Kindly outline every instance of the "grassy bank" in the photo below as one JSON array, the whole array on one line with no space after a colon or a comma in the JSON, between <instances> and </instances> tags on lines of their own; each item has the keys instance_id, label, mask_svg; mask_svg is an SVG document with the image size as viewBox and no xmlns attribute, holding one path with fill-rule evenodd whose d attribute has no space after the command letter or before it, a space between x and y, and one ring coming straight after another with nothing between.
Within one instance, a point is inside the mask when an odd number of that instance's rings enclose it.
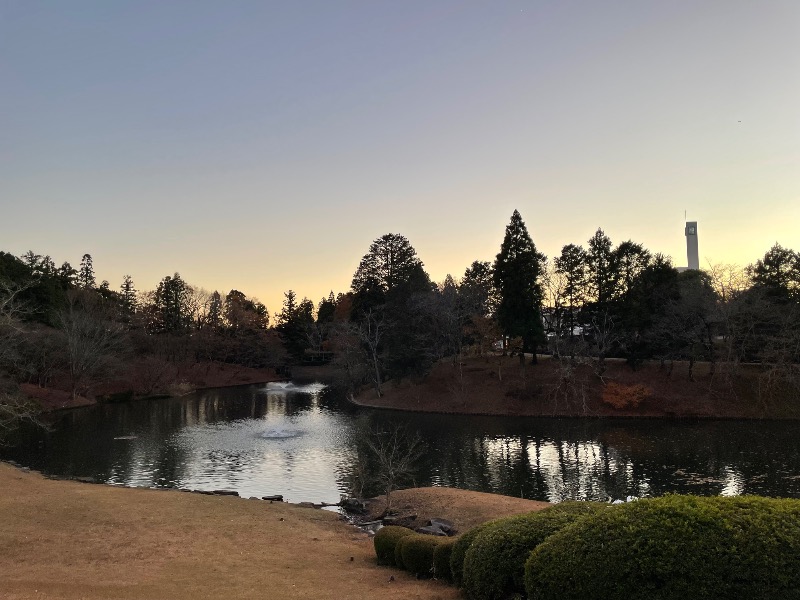
<instances>
[{"instance_id":1,"label":"grassy bank","mask_svg":"<svg viewBox=\"0 0 800 600\"><path fill-rule=\"evenodd\" d=\"M321 599L442 600L459 598L457 590L434 581L416 581L413 576L377 566L371 539L329 512L280 503L167 491L135 489L52 480L0 463L0 595L4 600L41 599L114 599L309 598ZM469 525L486 518L536 509L541 503L484 494L444 490L420 490L426 506L457 522L469 513ZM398 493L397 503L413 508L422 502L414 490Z\"/></svg>"},{"instance_id":2,"label":"grassy bank","mask_svg":"<svg viewBox=\"0 0 800 600\"><path fill-rule=\"evenodd\" d=\"M599 376L594 364L570 365L568 360L539 356L539 364L521 367L517 357L491 355L465 358L458 363L450 360L440 361L425 378L385 383L381 398L370 387L353 399L362 406L430 412L524 416L650 417L763 419L800 419L800 397L779 387L766 387L769 375L764 368L756 365L740 365L734 373L707 363L696 363L691 370L686 362L647 362L634 369L621 360L607 359L604 372Z\"/></svg>"},{"instance_id":3,"label":"grassy bank","mask_svg":"<svg viewBox=\"0 0 800 600\"><path fill-rule=\"evenodd\" d=\"M147 358L128 361L116 376L92 386L84 395L71 398L68 380L56 378L45 388L30 383L22 384L21 389L24 394L38 403L45 412L66 408L86 406L105 401L124 401L151 396L181 395L196 389L213 388L261 383L286 379L271 368L252 368L213 361L155 362Z\"/></svg>"}]
</instances>

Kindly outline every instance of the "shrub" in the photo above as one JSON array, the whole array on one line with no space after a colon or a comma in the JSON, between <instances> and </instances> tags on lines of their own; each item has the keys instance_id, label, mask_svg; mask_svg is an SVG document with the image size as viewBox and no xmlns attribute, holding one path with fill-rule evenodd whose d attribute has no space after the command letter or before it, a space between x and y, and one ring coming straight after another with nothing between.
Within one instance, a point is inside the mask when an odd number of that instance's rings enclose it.
<instances>
[{"instance_id":1,"label":"shrub","mask_svg":"<svg viewBox=\"0 0 800 600\"><path fill-rule=\"evenodd\" d=\"M499 520L494 520L478 525L467 531L457 538L451 551L450 568L452 581L459 587L462 582L464 558L469 547L477 536L482 531Z\"/></svg>"},{"instance_id":2,"label":"shrub","mask_svg":"<svg viewBox=\"0 0 800 600\"><path fill-rule=\"evenodd\" d=\"M549 536L580 519L608 508L607 504L571 501L561 503L537 512L505 518L482 530L476 537L466 552L463 567L463 587L467 596L475 600L492 600L505 598L513 594L525 594L524 576L526 562L532 550Z\"/></svg>"},{"instance_id":3,"label":"shrub","mask_svg":"<svg viewBox=\"0 0 800 600\"><path fill-rule=\"evenodd\" d=\"M617 409L634 408L638 407L642 401L650 397L652 393L650 389L645 386L640 384L630 385L619 384L614 382L608 382L603 386L602 397L603 402Z\"/></svg>"},{"instance_id":4,"label":"shrub","mask_svg":"<svg viewBox=\"0 0 800 600\"><path fill-rule=\"evenodd\" d=\"M394 548L394 566L395 566L401 569L405 568L403 561L401 549L402 543L401 545L402 540L409 536L403 536L403 538L399 539L396 544ZM415 533L411 530L408 530L413 534Z\"/></svg>"},{"instance_id":5,"label":"shrub","mask_svg":"<svg viewBox=\"0 0 800 600\"><path fill-rule=\"evenodd\" d=\"M434 552L436 548L441 542L442 538L423 534L416 534L404 537L397 543L395 557L397 564L402 566L406 570L420 577L430 577L433 571L434 557ZM399 552L401 561L397 561L397 553Z\"/></svg>"},{"instance_id":6,"label":"shrub","mask_svg":"<svg viewBox=\"0 0 800 600\"><path fill-rule=\"evenodd\" d=\"M395 548L399 540L415 532L405 527L393 526L384 526L376 534L374 538L374 544L378 565L395 566Z\"/></svg>"},{"instance_id":7,"label":"shrub","mask_svg":"<svg viewBox=\"0 0 800 600\"><path fill-rule=\"evenodd\" d=\"M450 565L452 550L457 540L454 538L442 538L434 551L433 562L433 572L435 578L446 581L452 581L452 575Z\"/></svg>"},{"instance_id":8,"label":"shrub","mask_svg":"<svg viewBox=\"0 0 800 600\"><path fill-rule=\"evenodd\" d=\"M705 498L673 495L621 505L581 520L553 535L535 549L525 565L525 583L528 597L538 600L585 600L599 598L606 600L671 600L732 598L754 600L787 600L800 598L800 501L747 497L726 498L720 497Z\"/></svg>"}]
</instances>

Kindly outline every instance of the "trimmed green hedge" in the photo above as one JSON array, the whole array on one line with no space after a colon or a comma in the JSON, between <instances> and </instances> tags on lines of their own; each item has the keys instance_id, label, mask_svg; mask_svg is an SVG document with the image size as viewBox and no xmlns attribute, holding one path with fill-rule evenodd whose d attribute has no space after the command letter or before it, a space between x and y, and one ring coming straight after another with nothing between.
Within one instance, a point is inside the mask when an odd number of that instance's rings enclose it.
<instances>
[{"instance_id":1,"label":"trimmed green hedge","mask_svg":"<svg viewBox=\"0 0 800 600\"><path fill-rule=\"evenodd\" d=\"M413 535L419 535L409 529L411 535L402 538L398 540L394 550L394 566L395 566L401 569L405 569L403 561L401 548L403 540L407 537L411 537Z\"/></svg>"},{"instance_id":2,"label":"trimmed green hedge","mask_svg":"<svg viewBox=\"0 0 800 600\"><path fill-rule=\"evenodd\" d=\"M454 584L460 587L462 582L463 574L463 564L466 553L475 538L485 529L499 520L494 520L478 525L467 531L457 538L451 551L450 564L451 577Z\"/></svg>"},{"instance_id":3,"label":"trimmed green hedge","mask_svg":"<svg viewBox=\"0 0 800 600\"><path fill-rule=\"evenodd\" d=\"M446 581L452 581L452 575L450 567L451 554L454 546L457 540L454 538L441 538L440 542L434 551L433 562L434 567L433 572L435 578Z\"/></svg>"},{"instance_id":4,"label":"trimmed green hedge","mask_svg":"<svg viewBox=\"0 0 800 600\"><path fill-rule=\"evenodd\" d=\"M407 528L396 526L384 526L376 534L373 540L378 564L392 566L396 565L395 558L395 549L398 542L402 538L415 533Z\"/></svg>"},{"instance_id":5,"label":"trimmed green hedge","mask_svg":"<svg viewBox=\"0 0 800 600\"><path fill-rule=\"evenodd\" d=\"M412 534L412 535L401 538L398 543L395 550L395 560L397 565L414 574L419 577L429 577L432 575L434 563L434 551L443 538L435 536L420 534Z\"/></svg>"},{"instance_id":6,"label":"trimmed green hedge","mask_svg":"<svg viewBox=\"0 0 800 600\"><path fill-rule=\"evenodd\" d=\"M536 600L692 600L715 599L782 600L800 599L800 501L753 497L709 498L674 495L620 505L580 520L548 538L533 551L525 566L525 582L528 598Z\"/></svg>"},{"instance_id":7,"label":"trimmed green hedge","mask_svg":"<svg viewBox=\"0 0 800 600\"><path fill-rule=\"evenodd\" d=\"M499 600L514 594L525 594L525 564L532 550L552 534L585 517L607 509L609 505L592 502L567 501L540 511L502 519L483 529L476 537L466 552L463 565L463 578L462 585L468 598L475 600Z\"/></svg>"}]
</instances>

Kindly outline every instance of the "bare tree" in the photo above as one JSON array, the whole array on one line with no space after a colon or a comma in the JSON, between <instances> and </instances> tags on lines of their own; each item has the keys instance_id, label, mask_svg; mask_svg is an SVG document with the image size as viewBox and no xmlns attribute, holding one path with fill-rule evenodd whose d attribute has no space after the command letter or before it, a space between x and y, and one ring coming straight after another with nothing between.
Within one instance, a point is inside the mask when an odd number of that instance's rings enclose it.
<instances>
[{"instance_id":1,"label":"bare tree","mask_svg":"<svg viewBox=\"0 0 800 600\"><path fill-rule=\"evenodd\" d=\"M621 338L621 332L618 327L613 316L608 308L601 308L594 311L591 318L592 334L592 354L594 354L595 360L594 367L596 375L604 382L603 376L606 370L606 359L609 353L614 346Z\"/></svg>"},{"instance_id":2,"label":"bare tree","mask_svg":"<svg viewBox=\"0 0 800 600\"><path fill-rule=\"evenodd\" d=\"M364 439L365 446L376 467L374 479L380 485L385 497L385 505L384 514L388 514L391 509L391 493L412 478L416 464L423 455L425 447L421 438L418 433L410 434L403 426L395 425L387 429L374 429Z\"/></svg>"},{"instance_id":3,"label":"bare tree","mask_svg":"<svg viewBox=\"0 0 800 600\"><path fill-rule=\"evenodd\" d=\"M465 327L468 337L477 347L477 355L482 356L493 349L493 343L501 339L502 333L497 322L493 318L476 313L472 313Z\"/></svg>"},{"instance_id":4,"label":"bare tree","mask_svg":"<svg viewBox=\"0 0 800 600\"><path fill-rule=\"evenodd\" d=\"M195 329L199 330L203 328L207 322L212 302L212 294L203 288L189 285L187 288L187 294L186 305L192 322Z\"/></svg>"},{"instance_id":5,"label":"bare tree","mask_svg":"<svg viewBox=\"0 0 800 600\"><path fill-rule=\"evenodd\" d=\"M763 345L760 352L763 366L763 370L759 377L757 393L763 409L767 411L771 405L777 402L790 406L797 415L797 399L800 395L800 366L798 362L800 355L800 306L796 305L786 306L779 310L772 309L767 317L771 326L769 334L762 337Z\"/></svg>"},{"instance_id":6,"label":"bare tree","mask_svg":"<svg viewBox=\"0 0 800 600\"><path fill-rule=\"evenodd\" d=\"M39 411L38 407L19 393L16 385L4 377L5 371L19 360L19 342L25 331L21 320L27 312L25 305L20 300L20 294L32 285L31 283L23 284L10 283L4 280L0 280L0 435L14 427L19 422L23 420L34 420Z\"/></svg>"},{"instance_id":7,"label":"bare tree","mask_svg":"<svg viewBox=\"0 0 800 600\"><path fill-rule=\"evenodd\" d=\"M4 434L15 428L21 421L28 421L39 424L37 417L40 411L39 407L30 400L26 398L17 390L4 385L0 381L0 444L2 444Z\"/></svg>"},{"instance_id":8,"label":"bare tree","mask_svg":"<svg viewBox=\"0 0 800 600\"><path fill-rule=\"evenodd\" d=\"M717 297L716 307L717 319L721 325L722 344L720 360L723 374L728 379L736 374L738 366L743 357L743 348L750 344L754 334L756 322L753 318L755 314L747 310L743 299L752 282L744 269L737 265L727 264L709 265L708 272L711 285Z\"/></svg>"},{"instance_id":9,"label":"bare tree","mask_svg":"<svg viewBox=\"0 0 800 600\"><path fill-rule=\"evenodd\" d=\"M110 372L116 356L121 353L125 346L124 327L111 319L109 313L97 298L84 293L77 292L68 295L68 306L59 314L58 327L64 333L67 347L67 364L71 387L71 397L75 399L78 389L88 381L93 380Z\"/></svg>"},{"instance_id":10,"label":"bare tree","mask_svg":"<svg viewBox=\"0 0 800 600\"><path fill-rule=\"evenodd\" d=\"M579 355L569 357L565 357L558 361L554 361L556 365L557 379L549 391L549 395L553 408L553 415L557 414L563 402L570 410L576 408L584 415L589 413L588 401L591 388L586 369L590 362L590 358Z\"/></svg>"},{"instance_id":11,"label":"bare tree","mask_svg":"<svg viewBox=\"0 0 800 600\"><path fill-rule=\"evenodd\" d=\"M360 339L358 325L348 321L342 321L335 324L330 334L331 346L334 352L334 357L332 364L339 376L340 383L350 391L357 390L366 379L367 367Z\"/></svg>"},{"instance_id":12,"label":"bare tree","mask_svg":"<svg viewBox=\"0 0 800 600\"><path fill-rule=\"evenodd\" d=\"M23 332L22 319L28 312L26 306L20 299L20 295L33 284L16 284L0 279L0 365L7 364L16 353L16 342Z\"/></svg>"},{"instance_id":13,"label":"bare tree","mask_svg":"<svg viewBox=\"0 0 800 600\"><path fill-rule=\"evenodd\" d=\"M359 340L366 355L367 360L370 366L370 378L373 384L378 397L382 397L382 382L383 378L381 362L381 347L386 325L383 312L380 308L370 308L364 314L362 319L358 325L358 330Z\"/></svg>"},{"instance_id":14,"label":"bare tree","mask_svg":"<svg viewBox=\"0 0 800 600\"><path fill-rule=\"evenodd\" d=\"M15 358L15 372L27 381L36 383L40 387L47 387L52 377L65 367L65 345L62 333L49 327L31 325L27 325L25 335L20 337Z\"/></svg>"}]
</instances>

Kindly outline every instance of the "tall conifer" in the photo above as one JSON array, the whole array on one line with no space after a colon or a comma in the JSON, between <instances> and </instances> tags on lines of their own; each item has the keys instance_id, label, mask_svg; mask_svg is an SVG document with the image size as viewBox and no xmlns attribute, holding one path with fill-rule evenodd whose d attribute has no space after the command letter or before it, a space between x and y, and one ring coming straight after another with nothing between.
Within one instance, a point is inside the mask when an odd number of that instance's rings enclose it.
<instances>
[{"instance_id":1,"label":"tall conifer","mask_svg":"<svg viewBox=\"0 0 800 600\"><path fill-rule=\"evenodd\" d=\"M501 327L505 335L523 338L523 351L533 352L533 362L536 362L536 345L544 340L544 332L541 315L542 289L539 280L545 256L538 252L518 211L515 210L507 227L501 249L494 263L494 280L500 299L496 314Z\"/></svg>"},{"instance_id":2,"label":"tall conifer","mask_svg":"<svg viewBox=\"0 0 800 600\"><path fill-rule=\"evenodd\" d=\"M85 289L92 289L96 287L96 282L93 267L93 262L90 254L86 253L82 257L77 279L79 286Z\"/></svg>"}]
</instances>

